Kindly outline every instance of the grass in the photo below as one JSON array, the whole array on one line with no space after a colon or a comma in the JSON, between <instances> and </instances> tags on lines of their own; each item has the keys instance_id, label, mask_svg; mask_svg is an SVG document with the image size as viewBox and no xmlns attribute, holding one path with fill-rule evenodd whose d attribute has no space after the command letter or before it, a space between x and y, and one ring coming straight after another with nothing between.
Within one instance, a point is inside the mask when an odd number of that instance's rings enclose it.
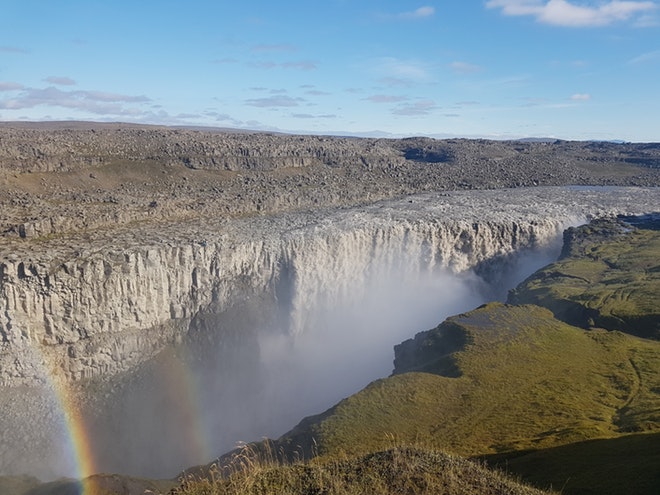
<instances>
[{"instance_id":1,"label":"grass","mask_svg":"<svg viewBox=\"0 0 660 495\"><path fill-rule=\"evenodd\" d=\"M592 440L548 449L522 452L514 454L489 456L485 458L487 464L521 477L537 486L559 489L564 493L597 494L601 495L633 493L637 495L657 495L660 490L660 433L629 435L611 439Z\"/></svg>"},{"instance_id":2,"label":"grass","mask_svg":"<svg viewBox=\"0 0 660 495\"><path fill-rule=\"evenodd\" d=\"M583 328L596 327L622 331L660 341L660 305L657 298L660 293L660 236L657 230L645 229L634 229L613 220L603 220L590 226L569 231L574 237L570 244L565 247L565 256L557 262L537 272L512 292L510 301L516 303L531 303L550 308L558 318Z\"/></svg>"},{"instance_id":3,"label":"grass","mask_svg":"<svg viewBox=\"0 0 660 495\"><path fill-rule=\"evenodd\" d=\"M264 495L268 494L289 495L336 495L409 494L465 495L478 493L484 495L540 495L545 492L525 486L498 472L487 468L479 463L427 449L398 447L354 457L344 455L290 463L271 453L264 456L249 446L235 454L229 463L222 468L215 467L206 478L188 477L174 493L180 495Z\"/></svg>"},{"instance_id":4,"label":"grass","mask_svg":"<svg viewBox=\"0 0 660 495\"><path fill-rule=\"evenodd\" d=\"M410 372L380 380L341 402L330 411L309 421L291 433L298 445L305 432L316 439L320 455L344 451L353 454L383 448L387 442L387 435L393 432L403 441L423 442L429 446L468 456L557 446L588 439L617 436L623 431L652 431L660 428L660 418L657 413L660 408L660 378L655 370L660 369L660 343L621 334L601 331L587 332L556 320L548 310L534 306L510 306L494 303L451 319L429 333L429 339L446 326L459 326L464 330L470 343L454 355L461 376L454 378L427 373Z\"/></svg>"}]
</instances>

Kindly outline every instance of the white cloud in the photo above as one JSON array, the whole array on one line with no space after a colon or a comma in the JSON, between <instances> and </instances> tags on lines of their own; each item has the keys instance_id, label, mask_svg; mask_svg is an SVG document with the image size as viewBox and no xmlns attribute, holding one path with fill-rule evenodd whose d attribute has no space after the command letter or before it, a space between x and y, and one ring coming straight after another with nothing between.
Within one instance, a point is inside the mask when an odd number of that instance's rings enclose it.
<instances>
[{"instance_id":1,"label":"white cloud","mask_svg":"<svg viewBox=\"0 0 660 495\"><path fill-rule=\"evenodd\" d=\"M591 99L591 95L586 93L576 93L571 96L570 99L574 101L586 101Z\"/></svg>"},{"instance_id":2,"label":"white cloud","mask_svg":"<svg viewBox=\"0 0 660 495\"><path fill-rule=\"evenodd\" d=\"M24 86L18 83L10 82L6 82L0 81L0 91L13 91L20 90L24 89Z\"/></svg>"},{"instance_id":3,"label":"white cloud","mask_svg":"<svg viewBox=\"0 0 660 495\"><path fill-rule=\"evenodd\" d=\"M539 97L525 97L521 99L524 101L523 105L521 106L525 107L534 107L546 105L550 102L547 98Z\"/></svg>"},{"instance_id":4,"label":"white cloud","mask_svg":"<svg viewBox=\"0 0 660 495\"><path fill-rule=\"evenodd\" d=\"M407 116L419 116L428 115L432 112L437 109L436 103L432 100L421 100L413 103L400 105L393 110L392 109L392 114L396 115Z\"/></svg>"},{"instance_id":5,"label":"white cloud","mask_svg":"<svg viewBox=\"0 0 660 495\"><path fill-rule=\"evenodd\" d=\"M263 61L259 62L250 63L249 65L256 68L265 69L275 69L277 68L292 69L308 71L317 69L316 63L309 61L297 61L278 63L271 61Z\"/></svg>"},{"instance_id":6,"label":"white cloud","mask_svg":"<svg viewBox=\"0 0 660 495\"><path fill-rule=\"evenodd\" d=\"M636 20L634 25L637 27L643 28L656 27L660 26L660 19L653 12L648 14L640 15Z\"/></svg>"},{"instance_id":7,"label":"white cloud","mask_svg":"<svg viewBox=\"0 0 660 495\"><path fill-rule=\"evenodd\" d=\"M293 113L295 114L291 114L291 117L299 119L332 119L337 118L337 114L326 114L316 115L305 113Z\"/></svg>"},{"instance_id":8,"label":"white cloud","mask_svg":"<svg viewBox=\"0 0 660 495\"><path fill-rule=\"evenodd\" d=\"M655 50L657 51L648 52L640 55L631 59L628 63L634 65L653 62L660 61L660 50Z\"/></svg>"},{"instance_id":9,"label":"white cloud","mask_svg":"<svg viewBox=\"0 0 660 495\"><path fill-rule=\"evenodd\" d=\"M217 122L228 122L235 126L239 126L243 124L243 122L239 120L234 118L228 114L219 112L214 110L209 110L204 113L205 116L213 118Z\"/></svg>"},{"instance_id":10,"label":"white cloud","mask_svg":"<svg viewBox=\"0 0 660 495\"><path fill-rule=\"evenodd\" d=\"M0 46L0 53L7 53L24 54L28 53L26 50L19 47L4 45L6 46Z\"/></svg>"},{"instance_id":11,"label":"white cloud","mask_svg":"<svg viewBox=\"0 0 660 495\"><path fill-rule=\"evenodd\" d=\"M392 87L409 87L413 84L412 81L401 78L393 77L384 77L379 79L379 82L387 86Z\"/></svg>"},{"instance_id":12,"label":"white cloud","mask_svg":"<svg viewBox=\"0 0 660 495\"><path fill-rule=\"evenodd\" d=\"M272 52L290 52L297 51L297 47L293 45L287 44L259 44L251 47L250 50L257 53Z\"/></svg>"},{"instance_id":13,"label":"white cloud","mask_svg":"<svg viewBox=\"0 0 660 495\"><path fill-rule=\"evenodd\" d=\"M401 85L407 85L414 83L428 82L431 78L427 66L422 63L417 61L403 60L392 57L387 57L376 60L374 70L384 76L380 79L392 82L397 81Z\"/></svg>"},{"instance_id":14,"label":"white cloud","mask_svg":"<svg viewBox=\"0 0 660 495\"><path fill-rule=\"evenodd\" d=\"M305 101L301 98L295 98L288 96L280 95L270 97L250 99L246 100L246 105L264 108L289 107L293 107L298 106L301 101Z\"/></svg>"},{"instance_id":15,"label":"white cloud","mask_svg":"<svg viewBox=\"0 0 660 495\"><path fill-rule=\"evenodd\" d=\"M145 96L136 96L94 91L63 91L54 87L45 88L21 88L22 92L15 97L0 101L0 108L14 110L46 106L73 109L100 115L137 115L143 112L134 108L126 107L125 104L137 103L138 104L150 102L151 100Z\"/></svg>"},{"instance_id":16,"label":"white cloud","mask_svg":"<svg viewBox=\"0 0 660 495\"><path fill-rule=\"evenodd\" d=\"M106 102L119 102L140 103L152 101L144 95L134 96L107 92L93 91L78 91L69 93L80 96L83 98L95 101Z\"/></svg>"},{"instance_id":17,"label":"white cloud","mask_svg":"<svg viewBox=\"0 0 660 495\"><path fill-rule=\"evenodd\" d=\"M280 64L280 67L290 69L309 70L313 70L317 69L316 63L309 61L301 61L297 62L285 62Z\"/></svg>"},{"instance_id":18,"label":"white cloud","mask_svg":"<svg viewBox=\"0 0 660 495\"><path fill-rule=\"evenodd\" d=\"M547 1L535 0L490 0L485 3L487 8L500 8L505 16L533 16L538 21L545 24L560 26L575 27L604 26L614 23L637 18L657 9L658 5L651 1L626 1L612 0L595 5L583 2L578 4L563 0L551 0Z\"/></svg>"},{"instance_id":19,"label":"white cloud","mask_svg":"<svg viewBox=\"0 0 660 495\"><path fill-rule=\"evenodd\" d=\"M305 91L305 93L306 94L313 96L326 96L331 95L331 93L324 91L315 89L312 89Z\"/></svg>"},{"instance_id":20,"label":"white cloud","mask_svg":"<svg viewBox=\"0 0 660 495\"><path fill-rule=\"evenodd\" d=\"M386 21L405 21L426 19L434 16L436 11L434 7L430 6L423 6L414 10L396 13L380 13L375 15L379 20Z\"/></svg>"},{"instance_id":21,"label":"white cloud","mask_svg":"<svg viewBox=\"0 0 660 495\"><path fill-rule=\"evenodd\" d=\"M430 17L435 14L435 8L431 6L422 6L413 11L409 12L405 12L397 15L397 17L403 19L418 19Z\"/></svg>"},{"instance_id":22,"label":"white cloud","mask_svg":"<svg viewBox=\"0 0 660 495\"><path fill-rule=\"evenodd\" d=\"M363 99L370 101L370 102L374 103L389 103L405 101L408 98L404 96L392 95L376 94Z\"/></svg>"}]
</instances>

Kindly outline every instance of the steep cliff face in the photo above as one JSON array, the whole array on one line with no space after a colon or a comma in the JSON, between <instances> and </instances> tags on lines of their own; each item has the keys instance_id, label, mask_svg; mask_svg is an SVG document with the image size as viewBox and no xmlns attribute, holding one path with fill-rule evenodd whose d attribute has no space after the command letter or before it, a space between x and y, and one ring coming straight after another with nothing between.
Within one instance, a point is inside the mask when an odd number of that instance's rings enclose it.
<instances>
[{"instance_id":1,"label":"steep cliff face","mask_svg":"<svg viewBox=\"0 0 660 495\"><path fill-rule=\"evenodd\" d=\"M212 222L203 225L165 226L156 231L120 235L116 232L85 239L58 238L30 244L29 250L17 239L0 265L0 379L4 385L35 384L52 375L70 381L115 374L150 359L167 345L185 339L194 320L198 329L200 315L221 314L233 306L254 300L253 309L271 321L271 325L291 335L304 333L310 313L331 309L350 298L357 300L383 278L413 280L438 270L464 271L473 268L487 272L520 251L538 249L558 239L563 228L591 214L627 213L646 208L658 198L653 189L631 194L630 190L574 192L569 198L563 190L457 193L450 196L429 195L403 201L383 203L348 211L337 210L307 214ZM554 198L553 207L543 200L543 193Z\"/></svg>"},{"instance_id":2,"label":"steep cliff face","mask_svg":"<svg viewBox=\"0 0 660 495\"><path fill-rule=\"evenodd\" d=\"M122 371L148 359L168 344L184 337L193 318L201 313L221 313L246 298L259 297L277 307L287 331L293 334L304 332L307 316L322 307L329 309L344 302L348 296L359 297L377 278L395 276L410 278L439 269L465 270L494 257L508 254L519 249L542 246L557 238L567 219L541 219L534 225L524 221L479 223L430 220L418 222L396 221L344 230L332 226L295 229L280 236L269 233L257 233L255 240L226 244L210 235L201 242L132 248L122 252L102 250L68 260L16 259L3 263L0 305L0 331L3 348L1 372L4 384L17 384L43 380L43 373L59 373L69 381Z\"/></svg>"}]
</instances>

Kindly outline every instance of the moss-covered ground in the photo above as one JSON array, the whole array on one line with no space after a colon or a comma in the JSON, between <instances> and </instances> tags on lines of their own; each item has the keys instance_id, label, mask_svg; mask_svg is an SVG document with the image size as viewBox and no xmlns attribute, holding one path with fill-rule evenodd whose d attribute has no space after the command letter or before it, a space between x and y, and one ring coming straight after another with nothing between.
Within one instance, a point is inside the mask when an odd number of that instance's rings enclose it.
<instances>
[{"instance_id":1,"label":"moss-covered ground","mask_svg":"<svg viewBox=\"0 0 660 495\"><path fill-rule=\"evenodd\" d=\"M551 309L557 317L572 324L586 328L597 327L622 331L660 341L660 234L652 228L635 228L615 220L601 220L590 225L568 231L563 256L559 261L535 273L511 293L509 302L538 304Z\"/></svg>"}]
</instances>

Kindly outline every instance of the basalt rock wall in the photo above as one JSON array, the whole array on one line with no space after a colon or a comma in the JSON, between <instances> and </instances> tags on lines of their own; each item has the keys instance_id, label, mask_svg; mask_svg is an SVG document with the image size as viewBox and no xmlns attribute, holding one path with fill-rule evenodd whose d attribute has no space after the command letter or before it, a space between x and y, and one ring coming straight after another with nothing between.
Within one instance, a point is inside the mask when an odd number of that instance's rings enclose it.
<instances>
[{"instance_id":1,"label":"basalt rock wall","mask_svg":"<svg viewBox=\"0 0 660 495\"><path fill-rule=\"evenodd\" d=\"M335 210L313 214L266 217L183 226L177 225L123 237L116 232L87 239L84 250L62 238L31 244L31 250L18 250L28 240L16 240L0 263L0 378L4 385L39 383L48 374L70 381L115 374L150 358L166 346L186 337L195 318L205 314L221 314L233 306L253 299L255 309L268 315L274 328L293 334L304 332L309 311L332 306L369 288L380 279L412 278L444 268L458 272L473 268L487 270L521 252L537 249L559 239L564 228L594 214L631 213L657 201L655 189L598 192L576 191L569 198L560 190L541 191L459 193L452 196L428 195L400 201L382 203L355 210ZM556 198L553 207L538 194Z\"/></svg>"}]
</instances>

